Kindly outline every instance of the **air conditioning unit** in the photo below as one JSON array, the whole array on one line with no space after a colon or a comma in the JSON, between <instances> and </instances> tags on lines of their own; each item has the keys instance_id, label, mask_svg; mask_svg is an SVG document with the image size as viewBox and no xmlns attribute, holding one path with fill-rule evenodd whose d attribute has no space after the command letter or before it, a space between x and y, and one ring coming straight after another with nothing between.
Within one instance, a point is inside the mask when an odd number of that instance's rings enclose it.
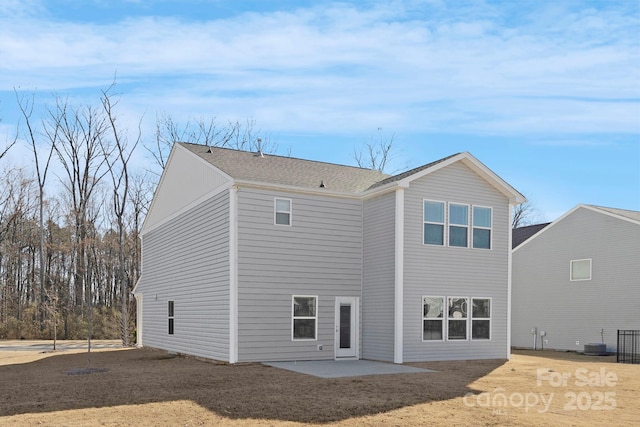
<instances>
[{"instance_id":1,"label":"air conditioning unit","mask_svg":"<svg viewBox=\"0 0 640 427\"><path fill-rule=\"evenodd\" d=\"M584 344L584 354L587 355L599 356L603 356L608 354L606 350L606 344L594 343Z\"/></svg>"}]
</instances>

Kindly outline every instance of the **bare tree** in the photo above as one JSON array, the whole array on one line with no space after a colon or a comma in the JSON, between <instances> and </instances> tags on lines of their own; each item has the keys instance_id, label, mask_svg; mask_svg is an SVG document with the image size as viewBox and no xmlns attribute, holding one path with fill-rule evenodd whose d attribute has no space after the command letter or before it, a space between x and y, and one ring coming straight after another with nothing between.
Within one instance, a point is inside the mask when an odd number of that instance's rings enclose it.
<instances>
[{"instance_id":1,"label":"bare tree","mask_svg":"<svg viewBox=\"0 0 640 427\"><path fill-rule=\"evenodd\" d=\"M146 150L152 155L156 166L160 167L160 173L166 166L169 154L175 142L187 142L215 147L224 147L247 151L259 151L265 153L275 153L278 148L277 143L268 137L259 138L260 131L255 129L255 120L248 119L243 123L239 121L230 121L225 124L220 124L215 117L207 119L203 118L192 119L183 124L175 121L171 115L163 114L156 117L156 131L155 140L152 145L145 145Z\"/></svg>"},{"instance_id":2,"label":"bare tree","mask_svg":"<svg viewBox=\"0 0 640 427\"><path fill-rule=\"evenodd\" d=\"M536 210L530 201L521 204L514 207L512 213L512 228L516 228L525 226L533 224L536 220Z\"/></svg>"},{"instance_id":3,"label":"bare tree","mask_svg":"<svg viewBox=\"0 0 640 427\"><path fill-rule=\"evenodd\" d=\"M395 135L393 134L389 137L385 137L382 133L382 129L378 127L378 133L377 137L372 136L368 142L366 142L358 148L354 148L354 159L359 167L384 172L389 162L395 139Z\"/></svg>"},{"instance_id":4,"label":"bare tree","mask_svg":"<svg viewBox=\"0 0 640 427\"><path fill-rule=\"evenodd\" d=\"M32 119L34 104L34 96L29 99L25 99L25 96L20 96L14 88L18 106L25 121L26 128L24 137L30 145L33 154L38 188L38 246L39 294L40 316L41 329L43 325L45 313L44 309L45 297L45 252L44 219L45 187L48 171L53 154L56 141L51 141L51 144L47 147L37 143L37 134L33 126ZM44 164L41 165L39 150L41 148L45 148Z\"/></svg>"},{"instance_id":5,"label":"bare tree","mask_svg":"<svg viewBox=\"0 0 640 427\"><path fill-rule=\"evenodd\" d=\"M103 147L107 167L112 180L113 200L113 211L116 217L118 233L118 268L117 281L121 296L121 337L123 346L130 346L129 333L128 297L129 291L126 278L125 241L125 227L124 220L127 204L130 200L130 180L129 161L141 138L141 132L139 123L137 137L131 145L126 135L117 125L117 117L115 111L118 101L113 99L110 92L115 88L115 83L109 88L102 92L101 100L110 130L114 147L114 158L109 155L109 147Z\"/></svg>"},{"instance_id":6,"label":"bare tree","mask_svg":"<svg viewBox=\"0 0 640 427\"><path fill-rule=\"evenodd\" d=\"M49 109L49 120L45 125L45 131L64 170L65 179L61 181L69 197L74 225L73 257L76 263L74 278L75 306L86 306L88 326L88 364L90 365L92 307L93 303L92 294L91 272L88 267L91 240L89 232L91 224L89 216L94 194L104 176L108 173L107 160L110 148L103 140L108 129L109 124L102 111L88 105L77 108L70 107L66 100L57 98L55 109Z\"/></svg>"},{"instance_id":7,"label":"bare tree","mask_svg":"<svg viewBox=\"0 0 640 427\"><path fill-rule=\"evenodd\" d=\"M9 149L14 146L17 143L18 137L17 133L16 135L12 141L8 142L5 146L5 147L0 149L0 159L1 159L8 153ZM1 119L0 117L0 121L1 123Z\"/></svg>"}]
</instances>

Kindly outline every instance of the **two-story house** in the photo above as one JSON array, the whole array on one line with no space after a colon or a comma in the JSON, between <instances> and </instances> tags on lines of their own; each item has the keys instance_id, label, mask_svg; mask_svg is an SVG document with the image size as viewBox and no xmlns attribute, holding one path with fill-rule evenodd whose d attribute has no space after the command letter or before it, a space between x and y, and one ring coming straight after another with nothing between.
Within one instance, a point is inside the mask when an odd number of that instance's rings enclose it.
<instances>
[{"instance_id":1,"label":"two-story house","mask_svg":"<svg viewBox=\"0 0 640 427\"><path fill-rule=\"evenodd\" d=\"M176 142L142 229L142 275L136 287L138 344L234 363L239 362L360 358L396 362L509 357L510 351L510 207L526 200L523 196L469 153L459 153L394 176L366 169L293 158Z\"/></svg>"}]
</instances>

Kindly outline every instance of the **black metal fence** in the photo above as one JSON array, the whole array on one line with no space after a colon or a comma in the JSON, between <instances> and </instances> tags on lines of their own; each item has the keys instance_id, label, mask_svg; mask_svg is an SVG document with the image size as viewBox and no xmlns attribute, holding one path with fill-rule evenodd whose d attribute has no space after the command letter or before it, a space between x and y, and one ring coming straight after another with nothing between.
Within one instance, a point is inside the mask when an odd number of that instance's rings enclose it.
<instances>
[{"instance_id":1,"label":"black metal fence","mask_svg":"<svg viewBox=\"0 0 640 427\"><path fill-rule=\"evenodd\" d=\"M640 330L618 330L617 355L617 363L640 364Z\"/></svg>"}]
</instances>

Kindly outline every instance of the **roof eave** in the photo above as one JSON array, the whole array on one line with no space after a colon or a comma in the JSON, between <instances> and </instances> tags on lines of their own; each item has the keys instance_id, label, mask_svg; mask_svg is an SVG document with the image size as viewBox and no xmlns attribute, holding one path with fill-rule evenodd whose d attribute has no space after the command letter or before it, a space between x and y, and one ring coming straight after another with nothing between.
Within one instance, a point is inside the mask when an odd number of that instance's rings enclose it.
<instances>
[{"instance_id":1,"label":"roof eave","mask_svg":"<svg viewBox=\"0 0 640 427\"><path fill-rule=\"evenodd\" d=\"M518 205L527 201L526 197L510 185L468 152L463 152L451 157L428 168L420 171L397 182L397 184L404 187L408 187L411 182L457 162L461 161L495 188L508 198L511 205Z\"/></svg>"}]
</instances>

